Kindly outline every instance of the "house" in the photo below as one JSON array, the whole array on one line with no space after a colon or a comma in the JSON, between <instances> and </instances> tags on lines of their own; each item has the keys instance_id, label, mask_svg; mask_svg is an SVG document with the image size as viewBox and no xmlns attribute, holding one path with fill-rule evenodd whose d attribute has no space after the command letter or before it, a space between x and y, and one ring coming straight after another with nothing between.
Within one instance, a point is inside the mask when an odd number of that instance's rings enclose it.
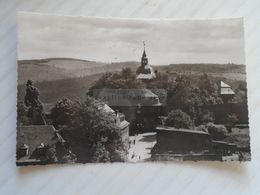
<instances>
[{"instance_id":1,"label":"house","mask_svg":"<svg viewBox=\"0 0 260 195\"><path fill-rule=\"evenodd\" d=\"M219 93L222 98L224 102L227 102L232 100L235 94L235 93L232 89L230 85L227 84L222 81L220 81L219 86Z\"/></svg>"},{"instance_id":2,"label":"house","mask_svg":"<svg viewBox=\"0 0 260 195\"><path fill-rule=\"evenodd\" d=\"M63 157L67 155L71 157L71 160L73 160L70 152L65 146L65 141L54 128L52 125L34 125L30 126L18 126L17 129L17 158L16 162L17 166L26 165L48 164L53 163L60 162Z\"/></svg>"},{"instance_id":3,"label":"house","mask_svg":"<svg viewBox=\"0 0 260 195\"><path fill-rule=\"evenodd\" d=\"M119 129L120 131L120 135L123 142L126 148L129 148L129 127L130 123L129 122L125 120L125 115L122 113L117 112L119 111L115 111L110 107L106 104L104 104L104 106L99 108L100 110L101 108L104 112L109 113L113 115L115 119L115 123Z\"/></svg>"}]
</instances>

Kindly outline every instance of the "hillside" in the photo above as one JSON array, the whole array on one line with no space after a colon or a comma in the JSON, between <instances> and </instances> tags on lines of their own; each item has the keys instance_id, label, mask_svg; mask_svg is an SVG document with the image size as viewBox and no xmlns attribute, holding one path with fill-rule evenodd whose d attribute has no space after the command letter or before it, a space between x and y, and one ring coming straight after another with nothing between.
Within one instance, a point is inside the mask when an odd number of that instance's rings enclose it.
<instances>
[{"instance_id":1,"label":"hillside","mask_svg":"<svg viewBox=\"0 0 260 195\"><path fill-rule=\"evenodd\" d=\"M54 103L59 99L63 97L67 97L71 99L80 99L84 97L88 89L94 81L100 78L101 74L97 74L93 75L76 78L71 78L52 81L44 81L36 83L35 82L35 86L40 90L40 98L42 102L47 103ZM23 101L24 99L25 94L26 90L26 85L22 84L24 85L18 85L18 92L17 97L18 101Z\"/></svg>"},{"instance_id":2,"label":"hillside","mask_svg":"<svg viewBox=\"0 0 260 195\"><path fill-rule=\"evenodd\" d=\"M48 58L50 59L26 60L22 60L18 61L18 84L24 84L28 79L32 79L36 82L49 81L65 79L70 78L80 77L108 72L121 71L121 68L130 67L134 72L140 64L139 62L130 61L128 62L120 62L108 63L84 60L75 59L69 58ZM245 79L245 65L225 64L172 64L170 65L153 65L154 69L162 72L166 72L170 74L175 72L183 74L200 74L204 72L221 77L231 77L235 79L241 80Z\"/></svg>"},{"instance_id":3,"label":"hillside","mask_svg":"<svg viewBox=\"0 0 260 195\"><path fill-rule=\"evenodd\" d=\"M129 67L135 70L139 64L138 62L129 62L107 63L91 61L66 58L49 58L51 59L28 60L24 60L18 61L18 84L24 84L29 78L36 82L49 81L65 79L70 78L80 77L102 73L107 72L119 71L125 67Z\"/></svg>"},{"instance_id":4,"label":"hillside","mask_svg":"<svg viewBox=\"0 0 260 195\"><path fill-rule=\"evenodd\" d=\"M46 103L54 103L60 98L64 96L71 98L79 98L83 97L90 86L96 80L105 72L114 72L121 71L124 67L130 67L134 72L140 64L139 62L128 62L110 63L108 64L100 62L95 62L84 60L57 58L51 58L53 59L27 60L19 61L18 70L18 100L23 100L25 91L25 83L28 79L32 79L41 92L41 100ZM246 77L244 65L226 64L172 64L168 66L153 66L155 70L166 73L174 77L175 73L186 75L192 80L190 81L198 79L200 75L204 72L217 79L221 79L227 81L232 86L241 81L244 82Z\"/></svg>"},{"instance_id":5,"label":"hillside","mask_svg":"<svg viewBox=\"0 0 260 195\"><path fill-rule=\"evenodd\" d=\"M168 70L177 71L194 71L212 73L236 73L245 74L245 67L244 65L230 64L171 64L170 66L169 64Z\"/></svg>"},{"instance_id":6,"label":"hillside","mask_svg":"<svg viewBox=\"0 0 260 195\"><path fill-rule=\"evenodd\" d=\"M221 78L225 79L226 78L233 80L241 81L245 81L246 79L246 72L245 65L229 64L172 64L168 66L162 66L158 67L158 71L165 72L169 74L173 74L177 73L185 75L190 76L196 77L202 75L203 73L207 73L209 75L213 77Z\"/></svg>"}]
</instances>

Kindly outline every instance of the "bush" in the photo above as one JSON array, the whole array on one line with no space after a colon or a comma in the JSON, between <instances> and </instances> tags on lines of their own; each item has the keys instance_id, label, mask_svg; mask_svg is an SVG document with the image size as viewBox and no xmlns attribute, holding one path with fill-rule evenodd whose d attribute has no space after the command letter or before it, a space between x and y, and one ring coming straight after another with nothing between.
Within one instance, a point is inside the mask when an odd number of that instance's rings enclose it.
<instances>
[{"instance_id":1,"label":"bush","mask_svg":"<svg viewBox=\"0 0 260 195\"><path fill-rule=\"evenodd\" d=\"M223 125L217 125L212 123L208 123L207 125L208 133L211 134L212 138L215 140L222 140L226 137L227 131L226 127Z\"/></svg>"},{"instance_id":2,"label":"bush","mask_svg":"<svg viewBox=\"0 0 260 195\"><path fill-rule=\"evenodd\" d=\"M204 110L202 113L201 111L199 115L198 113L198 117L196 121L196 124L200 125L201 124L206 124L212 122L210 123L214 123L215 122L215 118L213 113L208 110Z\"/></svg>"},{"instance_id":3,"label":"bush","mask_svg":"<svg viewBox=\"0 0 260 195\"><path fill-rule=\"evenodd\" d=\"M239 121L237 115L233 113L231 115L230 113L227 117L227 124L231 126L232 126L238 122Z\"/></svg>"},{"instance_id":4,"label":"bush","mask_svg":"<svg viewBox=\"0 0 260 195\"><path fill-rule=\"evenodd\" d=\"M195 130L204 132L208 133L208 129L206 125L200 125L196 127L195 126Z\"/></svg>"},{"instance_id":5,"label":"bush","mask_svg":"<svg viewBox=\"0 0 260 195\"><path fill-rule=\"evenodd\" d=\"M169 114L165 122L166 126L172 126L176 128L184 128L188 129L192 127L193 127L193 123L189 115L182 111L178 109L176 110L172 110Z\"/></svg>"},{"instance_id":6,"label":"bush","mask_svg":"<svg viewBox=\"0 0 260 195\"><path fill-rule=\"evenodd\" d=\"M229 114L227 117L227 121L226 126L228 130L229 133L233 132L232 131L232 126L233 126L239 121L237 115L233 113Z\"/></svg>"}]
</instances>

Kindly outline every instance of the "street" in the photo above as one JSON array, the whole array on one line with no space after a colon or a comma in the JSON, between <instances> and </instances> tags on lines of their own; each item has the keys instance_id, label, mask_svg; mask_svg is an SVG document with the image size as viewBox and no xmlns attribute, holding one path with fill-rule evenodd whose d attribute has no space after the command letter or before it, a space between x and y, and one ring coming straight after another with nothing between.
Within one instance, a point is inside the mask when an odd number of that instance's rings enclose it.
<instances>
[{"instance_id":1,"label":"street","mask_svg":"<svg viewBox=\"0 0 260 195\"><path fill-rule=\"evenodd\" d=\"M144 133L129 137L130 145L130 147L128 151L128 158L129 162L137 162L149 160L151 156L151 151L154 146L156 143L156 133L154 132L150 132L148 133Z\"/></svg>"}]
</instances>

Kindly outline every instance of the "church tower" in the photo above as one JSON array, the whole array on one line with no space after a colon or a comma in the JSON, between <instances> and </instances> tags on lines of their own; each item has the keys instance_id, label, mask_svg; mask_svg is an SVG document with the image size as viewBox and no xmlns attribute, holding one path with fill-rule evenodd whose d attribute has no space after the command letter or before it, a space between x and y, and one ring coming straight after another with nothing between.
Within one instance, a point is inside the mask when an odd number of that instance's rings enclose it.
<instances>
[{"instance_id":1,"label":"church tower","mask_svg":"<svg viewBox=\"0 0 260 195\"><path fill-rule=\"evenodd\" d=\"M146 55L145 48L145 42L143 42L144 46L144 49L141 60L141 66L144 67L147 65L148 65L148 59Z\"/></svg>"},{"instance_id":2,"label":"church tower","mask_svg":"<svg viewBox=\"0 0 260 195\"><path fill-rule=\"evenodd\" d=\"M143 42L144 48L143 53L141 59L141 63L139 67L138 67L136 71L137 79L146 80L150 80L155 78L156 76L154 72L152 67L149 65L148 64L148 60L145 49L145 42Z\"/></svg>"}]
</instances>

